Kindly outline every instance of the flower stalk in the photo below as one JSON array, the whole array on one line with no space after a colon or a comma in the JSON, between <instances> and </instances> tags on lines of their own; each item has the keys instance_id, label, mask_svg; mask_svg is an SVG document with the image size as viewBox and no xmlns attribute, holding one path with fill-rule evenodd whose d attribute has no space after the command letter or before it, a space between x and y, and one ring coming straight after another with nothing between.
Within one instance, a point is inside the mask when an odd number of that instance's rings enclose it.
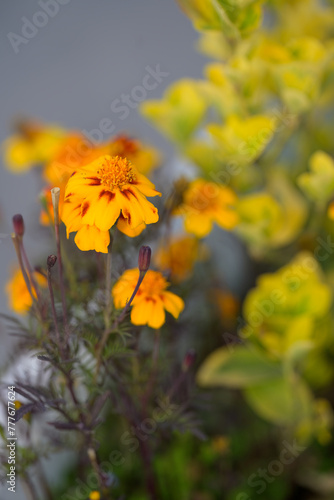
<instances>
[{"instance_id":1,"label":"flower stalk","mask_svg":"<svg viewBox=\"0 0 334 500\"><path fill-rule=\"evenodd\" d=\"M60 227L59 207L60 187L56 187L51 190L52 202L54 214L54 222L57 253L58 266L59 284L61 293L61 297L63 314L63 318L65 330L66 338L66 344L68 343L69 333L67 314L66 299L62 260L60 240L59 225Z\"/></svg>"}]
</instances>

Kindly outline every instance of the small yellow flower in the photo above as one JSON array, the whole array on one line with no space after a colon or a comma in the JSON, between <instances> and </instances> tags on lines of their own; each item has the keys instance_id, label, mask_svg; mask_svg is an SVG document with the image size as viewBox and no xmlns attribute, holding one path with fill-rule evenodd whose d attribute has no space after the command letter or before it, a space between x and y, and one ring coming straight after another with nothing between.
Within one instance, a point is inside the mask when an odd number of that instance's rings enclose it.
<instances>
[{"instance_id":1,"label":"small yellow flower","mask_svg":"<svg viewBox=\"0 0 334 500\"><path fill-rule=\"evenodd\" d=\"M214 223L225 229L231 229L235 227L238 221L238 217L234 207L237 200L235 193L230 188L216 183L208 182L203 179L197 179L190 183L183 195L183 201L179 207L174 210L174 215L183 215L185 227L186 231L195 235L200 238L207 236L212 229Z\"/></svg>"},{"instance_id":2,"label":"small yellow flower","mask_svg":"<svg viewBox=\"0 0 334 500\"><path fill-rule=\"evenodd\" d=\"M184 303L182 299L173 293L166 290L169 284L160 272L148 270L140 287L132 303L131 318L131 322L136 325L147 325L156 329L160 328L165 322L165 310L171 313L177 320L184 307ZM115 307L119 309L125 307L135 288L139 277L139 269L132 269L124 272L113 288L112 293Z\"/></svg>"},{"instance_id":3,"label":"small yellow flower","mask_svg":"<svg viewBox=\"0 0 334 500\"><path fill-rule=\"evenodd\" d=\"M161 195L150 181L135 168L126 158L116 157L105 155L73 173L67 184L62 219L67 228L67 235L71 232L78 232L75 241L81 250L95 250L106 253L109 242L109 230L122 215L119 225L121 231L126 232L126 224L130 232L142 231L143 225L157 222L159 218L157 209L145 198Z\"/></svg>"},{"instance_id":4,"label":"small yellow flower","mask_svg":"<svg viewBox=\"0 0 334 500\"><path fill-rule=\"evenodd\" d=\"M8 297L9 305L10 309L19 314L26 314L32 305L32 299L30 294L25 283L24 278L20 269L16 269L13 273L12 278L7 282L5 290ZM35 271L34 276L35 280L39 286L43 287L47 287L47 281L45 277L39 273ZM33 287L32 286L32 291L34 296L36 297Z\"/></svg>"},{"instance_id":5,"label":"small yellow flower","mask_svg":"<svg viewBox=\"0 0 334 500\"><path fill-rule=\"evenodd\" d=\"M61 128L54 126L44 126L38 123L27 121L23 121L18 124L18 132L6 140L3 145L4 155L4 163L8 169L15 173L20 173L29 170L32 166L49 161L54 155L63 139L64 132Z\"/></svg>"},{"instance_id":6,"label":"small yellow flower","mask_svg":"<svg viewBox=\"0 0 334 500\"><path fill-rule=\"evenodd\" d=\"M101 497L99 492L95 490L91 492L89 496L89 500L100 500Z\"/></svg>"},{"instance_id":7,"label":"small yellow flower","mask_svg":"<svg viewBox=\"0 0 334 500\"><path fill-rule=\"evenodd\" d=\"M201 260L205 257L207 249L193 236L183 236L172 240L167 246L161 246L155 254L155 262L158 268L159 268L163 271L169 271L171 280L178 283L188 278L191 273L196 260Z\"/></svg>"}]
</instances>

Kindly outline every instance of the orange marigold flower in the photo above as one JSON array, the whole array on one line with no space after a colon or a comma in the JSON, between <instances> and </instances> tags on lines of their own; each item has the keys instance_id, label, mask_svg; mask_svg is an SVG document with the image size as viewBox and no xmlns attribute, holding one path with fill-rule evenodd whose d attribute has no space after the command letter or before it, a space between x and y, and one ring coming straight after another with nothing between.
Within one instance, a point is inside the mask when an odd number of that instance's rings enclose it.
<instances>
[{"instance_id":1,"label":"orange marigold flower","mask_svg":"<svg viewBox=\"0 0 334 500\"><path fill-rule=\"evenodd\" d=\"M164 245L159 248L155 254L154 259L156 265L163 271L169 271L171 280L178 283L188 278L190 275L196 261L205 259L207 252L207 248L202 245L196 237L186 235L181 237L176 238L170 241L168 245Z\"/></svg>"},{"instance_id":2,"label":"orange marigold flower","mask_svg":"<svg viewBox=\"0 0 334 500\"><path fill-rule=\"evenodd\" d=\"M169 312L177 319L184 308L184 303L182 299L173 293L166 290L169 284L160 272L148 270L132 303L131 318L131 322L136 325L147 325L156 329L160 328L165 322L165 310ZM119 309L125 307L135 288L139 277L139 269L126 270L114 286L112 292L115 307Z\"/></svg>"},{"instance_id":3,"label":"orange marigold flower","mask_svg":"<svg viewBox=\"0 0 334 500\"><path fill-rule=\"evenodd\" d=\"M183 202L172 212L176 215L184 215L184 223L186 231L195 235L200 238L207 236L212 229L214 223L225 229L231 229L238 223L238 217L234 207L237 200L235 193L228 187L216 183L208 182L203 179L197 179L190 183L183 194Z\"/></svg>"},{"instance_id":4,"label":"orange marigold flower","mask_svg":"<svg viewBox=\"0 0 334 500\"><path fill-rule=\"evenodd\" d=\"M51 185L59 185L59 183L67 182L71 174L76 170L87 165L102 156L106 155L127 158L132 164L136 165L137 170L141 173L147 174L158 165L159 155L154 149L143 146L140 142L125 135L117 136L110 141L96 146L79 132L72 132L64 138L54 156L44 169L44 177Z\"/></svg>"},{"instance_id":5,"label":"orange marigold flower","mask_svg":"<svg viewBox=\"0 0 334 500\"><path fill-rule=\"evenodd\" d=\"M159 218L157 208L145 197L161 196L152 183L135 168L126 158L116 157L105 155L73 173L67 184L62 219L67 227L67 233L81 231L80 235L75 240L79 248L83 250L96 249L96 241L93 245L93 236L98 238L100 251L106 253L109 238L106 234L122 215L121 223L124 227L126 222L130 230L142 230L143 224L149 224L157 222Z\"/></svg>"},{"instance_id":6,"label":"orange marigold flower","mask_svg":"<svg viewBox=\"0 0 334 500\"><path fill-rule=\"evenodd\" d=\"M44 168L43 175L48 184L55 185L53 186L65 185L73 172L82 166L84 166L103 154L95 147L90 144L88 140L78 132L72 132L67 134L59 144L58 148L53 156Z\"/></svg>"},{"instance_id":7,"label":"orange marigold flower","mask_svg":"<svg viewBox=\"0 0 334 500\"><path fill-rule=\"evenodd\" d=\"M16 268L13 273L12 277L7 283L5 289L8 297L9 305L10 309L19 314L26 314L32 305L32 299L25 282L24 278L20 269ZM38 272L34 272L34 277L37 284L43 288L47 286L47 279L43 275ZM32 292L35 297L36 297L33 286L31 286Z\"/></svg>"}]
</instances>

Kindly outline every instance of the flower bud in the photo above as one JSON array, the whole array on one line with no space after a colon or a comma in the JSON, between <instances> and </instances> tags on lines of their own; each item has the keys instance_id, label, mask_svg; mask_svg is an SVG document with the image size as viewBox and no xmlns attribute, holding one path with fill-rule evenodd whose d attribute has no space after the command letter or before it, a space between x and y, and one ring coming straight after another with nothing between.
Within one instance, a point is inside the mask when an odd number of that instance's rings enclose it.
<instances>
[{"instance_id":1,"label":"flower bud","mask_svg":"<svg viewBox=\"0 0 334 500\"><path fill-rule=\"evenodd\" d=\"M52 268L55 264L57 260L57 259L56 255L49 255L47 259L47 264L48 268Z\"/></svg>"},{"instance_id":2,"label":"flower bud","mask_svg":"<svg viewBox=\"0 0 334 500\"><path fill-rule=\"evenodd\" d=\"M13 225L16 236L22 237L24 234L25 227L24 226L24 222L23 218L21 214L17 214L13 216Z\"/></svg>"},{"instance_id":3,"label":"flower bud","mask_svg":"<svg viewBox=\"0 0 334 500\"><path fill-rule=\"evenodd\" d=\"M151 259L151 248L148 246L142 246L139 251L138 265L140 273L144 272L145 274L149 268Z\"/></svg>"},{"instance_id":4,"label":"flower bud","mask_svg":"<svg viewBox=\"0 0 334 500\"><path fill-rule=\"evenodd\" d=\"M186 354L183 360L182 365L182 370L185 372L189 370L189 369L193 364L196 358L196 353L194 349L190 349Z\"/></svg>"}]
</instances>

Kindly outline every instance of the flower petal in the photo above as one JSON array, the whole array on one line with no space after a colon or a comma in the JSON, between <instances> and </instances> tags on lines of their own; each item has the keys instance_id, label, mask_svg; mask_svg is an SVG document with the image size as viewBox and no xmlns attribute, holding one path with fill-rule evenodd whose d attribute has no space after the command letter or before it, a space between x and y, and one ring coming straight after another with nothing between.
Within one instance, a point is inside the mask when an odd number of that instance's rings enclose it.
<instances>
[{"instance_id":1,"label":"flower petal","mask_svg":"<svg viewBox=\"0 0 334 500\"><path fill-rule=\"evenodd\" d=\"M210 232L212 228L213 223L210 216L205 214L195 214L194 213L186 215L184 223L186 231L195 235L200 238L207 236Z\"/></svg>"},{"instance_id":2,"label":"flower petal","mask_svg":"<svg viewBox=\"0 0 334 500\"><path fill-rule=\"evenodd\" d=\"M153 328L158 329L164 324L165 320L165 312L161 300L149 297L147 297L139 303L133 306L131 313L131 321L133 324L140 325L147 324Z\"/></svg>"},{"instance_id":3,"label":"flower petal","mask_svg":"<svg viewBox=\"0 0 334 500\"><path fill-rule=\"evenodd\" d=\"M82 205L82 221L84 224L95 225L102 231L108 231L116 222L120 214L121 210L119 203L117 201L115 193L100 187L99 192L95 192L94 196L86 199Z\"/></svg>"},{"instance_id":4,"label":"flower petal","mask_svg":"<svg viewBox=\"0 0 334 500\"><path fill-rule=\"evenodd\" d=\"M163 302L165 309L169 312L177 319L180 314L183 310L185 305L183 300L180 297L173 293L168 291L164 291L161 295L161 298Z\"/></svg>"},{"instance_id":5,"label":"flower petal","mask_svg":"<svg viewBox=\"0 0 334 500\"><path fill-rule=\"evenodd\" d=\"M75 237L75 242L79 249L83 251L94 250L98 252L107 253L110 240L110 236L109 231L101 231L95 226L83 225L78 231Z\"/></svg>"}]
</instances>

